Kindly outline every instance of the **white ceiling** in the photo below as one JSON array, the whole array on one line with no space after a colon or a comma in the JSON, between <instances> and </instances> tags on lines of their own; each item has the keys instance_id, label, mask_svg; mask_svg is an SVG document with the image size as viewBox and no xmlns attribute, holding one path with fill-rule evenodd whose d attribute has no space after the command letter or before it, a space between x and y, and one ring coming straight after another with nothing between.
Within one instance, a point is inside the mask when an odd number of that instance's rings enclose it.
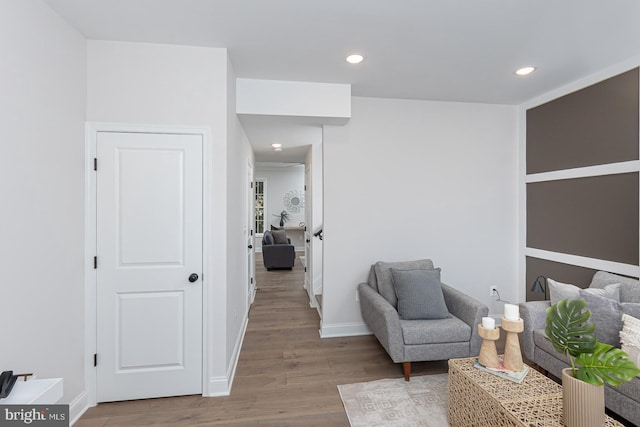
<instances>
[{"instance_id":1,"label":"white ceiling","mask_svg":"<svg viewBox=\"0 0 640 427\"><path fill-rule=\"evenodd\" d=\"M384 97L507 104L517 104L617 63L640 55L640 0L270 0L44 0L56 11L88 38L95 39L226 47L237 76L248 78L341 83L351 83L353 96ZM367 60L358 66L347 64L343 59L350 52L362 52ZM515 76L512 71L524 65L535 65L539 70L524 78Z\"/></svg>"}]
</instances>

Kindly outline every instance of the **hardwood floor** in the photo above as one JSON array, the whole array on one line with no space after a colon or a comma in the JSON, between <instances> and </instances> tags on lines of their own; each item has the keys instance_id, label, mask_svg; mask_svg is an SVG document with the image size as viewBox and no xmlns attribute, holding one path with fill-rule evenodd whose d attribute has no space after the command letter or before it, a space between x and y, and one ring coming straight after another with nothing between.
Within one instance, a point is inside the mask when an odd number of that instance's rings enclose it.
<instances>
[{"instance_id":1,"label":"hardwood floor","mask_svg":"<svg viewBox=\"0 0 640 427\"><path fill-rule=\"evenodd\" d=\"M244 340L231 393L228 397L205 398L198 395L100 404L88 410L75 425L79 427L92 426L201 425L255 426L349 426L336 385L388 378L402 378L402 366L391 362L384 350L373 336L320 339L319 334L319 317L316 309L310 307L306 292L303 288L304 274L299 258L293 271L267 271L257 255L256 272L257 294L250 311L247 331ZM412 375L420 375L447 372L447 361L413 363Z\"/></svg>"}]
</instances>

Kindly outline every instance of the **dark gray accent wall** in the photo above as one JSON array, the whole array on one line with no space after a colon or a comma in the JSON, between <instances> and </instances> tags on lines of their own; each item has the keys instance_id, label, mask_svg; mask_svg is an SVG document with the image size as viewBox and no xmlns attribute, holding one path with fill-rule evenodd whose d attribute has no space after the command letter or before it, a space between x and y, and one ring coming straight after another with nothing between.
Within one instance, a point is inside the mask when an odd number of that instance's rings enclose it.
<instances>
[{"instance_id":1,"label":"dark gray accent wall","mask_svg":"<svg viewBox=\"0 0 640 427\"><path fill-rule=\"evenodd\" d=\"M537 277L541 275L546 278L550 278L563 283L568 283L583 288L588 287L596 270L581 267L573 265L556 262L530 257L526 257L526 301L544 300L544 294L530 292Z\"/></svg>"},{"instance_id":2,"label":"dark gray accent wall","mask_svg":"<svg viewBox=\"0 0 640 427\"><path fill-rule=\"evenodd\" d=\"M638 103L639 82L638 77L639 70L637 68L627 72L528 110L526 114L527 127L526 132L527 174L604 164L638 159L639 108Z\"/></svg>"},{"instance_id":3,"label":"dark gray accent wall","mask_svg":"<svg viewBox=\"0 0 640 427\"><path fill-rule=\"evenodd\" d=\"M638 240L639 197L639 173L620 174L533 183L527 184L527 247L637 265L639 257Z\"/></svg>"},{"instance_id":4,"label":"dark gray accent wall","mask_svg":"<svg viewBox=\"0 0 640 427\"><path fill-rule=\"evenodd\" d=\"M547 251L639 266L639 205L640 197L639 172L632 172L557 180L552 178L526 184L526 247ZM612 164L639 159L639 144L640 108L639 104L640 68L636 68L624 73L530 109L526 113L526 175L546 172L568 170L580 167ZM580 286L588 286L594 271L590 269L531 257L526 258L526 299L541 299L541 295L529 292L534 280L539 275Z\"/></svg>"}]
</instances>

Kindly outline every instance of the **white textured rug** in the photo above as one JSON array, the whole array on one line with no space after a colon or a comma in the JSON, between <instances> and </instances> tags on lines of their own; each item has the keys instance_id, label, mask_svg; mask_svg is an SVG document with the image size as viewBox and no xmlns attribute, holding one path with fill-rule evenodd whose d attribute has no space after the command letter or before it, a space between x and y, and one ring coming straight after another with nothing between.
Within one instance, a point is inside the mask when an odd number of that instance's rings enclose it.
<instances>
[{"instance_id":1,"label":"white textured rug","mask_svg":"<svg viewBox=\"0 0 640 427\"><path fill-rule=\"evenodd\" d=\"M402 378L380 380L376 381L343 385L337 385L349 420L352 427L392 426L415 427L444 427L448 426L447 416L448 412L448 374L438 374L412 377L408 383Z\"/></svg>"}]
</instances>

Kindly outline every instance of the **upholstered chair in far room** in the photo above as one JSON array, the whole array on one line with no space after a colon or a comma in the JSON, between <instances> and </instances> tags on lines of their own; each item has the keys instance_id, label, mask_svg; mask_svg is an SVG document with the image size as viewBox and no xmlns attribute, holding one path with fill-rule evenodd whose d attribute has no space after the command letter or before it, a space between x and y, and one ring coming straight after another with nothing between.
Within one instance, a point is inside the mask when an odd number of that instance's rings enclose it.
<instances>
[{"instance_id":1,"label":"upholstered chair in far room","mask_svg":"<svg viewBox=\"0 0 640 427\"><path fill-rule=\"evenodd\" d=\"M274 230L270 231L265 231L263 235L262 244L263 259L265 268L269 271L273 269L291 269L294 267L295 257L295 247L291 244L291 240L287 237L284 230Z\"/></svg>"},{"instance_id":2,"label":"upholstered chair in far room","mask_svg":"<svg viewBox=\"0 0 640 427\"><path fill-rule=\"evenodd\" d=\"M371 267L368 282L358 286L362 317L369 328L395 363L402 363L405 380L410 381L411 362L424 361L447 360L451 358L473 357L479 354L482 340L477 333L477 326L488 313L488 307L471 297L440 281L440 269L435 267L430 259L402 262L378 262Z\"/></svg>"}]
</instances>

